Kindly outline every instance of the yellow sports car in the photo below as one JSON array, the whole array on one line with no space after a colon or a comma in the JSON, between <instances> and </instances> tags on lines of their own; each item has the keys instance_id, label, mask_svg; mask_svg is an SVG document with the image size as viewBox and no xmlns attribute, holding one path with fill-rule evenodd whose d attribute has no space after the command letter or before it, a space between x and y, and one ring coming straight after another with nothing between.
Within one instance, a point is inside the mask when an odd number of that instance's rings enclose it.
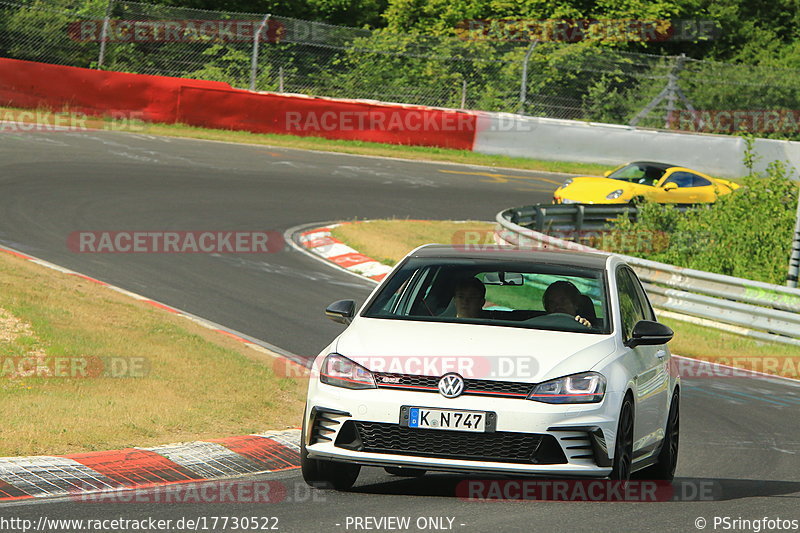
<instances>
[{"instance_id":1,"label":"yellow sports car","mask_svg":"<svg viewBox=\"0 0 800 533\"><path fill-rule=\"evenodd\" d=\"M728 194L740 186L730 181L712 177L694 170L669 164L639 161L627 164L605 173L605 177L579 177L568 179L554 193L554 202L565 204L573 203L590 204L621 204L646 200L660 203L681 204L714 203L719 195Z\"/></svg>"}]
</instances>

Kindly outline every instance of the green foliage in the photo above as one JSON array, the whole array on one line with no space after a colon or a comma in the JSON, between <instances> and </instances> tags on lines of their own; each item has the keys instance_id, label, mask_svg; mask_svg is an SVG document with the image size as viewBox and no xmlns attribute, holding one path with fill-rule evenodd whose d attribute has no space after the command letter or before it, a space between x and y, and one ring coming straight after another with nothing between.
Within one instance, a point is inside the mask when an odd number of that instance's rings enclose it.
<instances>
[{"instance_id":1,"label":"green foliage","mask_svg":"<svg viewBox=\"0 0 800 533\"><path fill-rule=\"evenodd\" d=\"M242 50L221 44L214 44L201 53L208 58L208 62L200 69L186 74L185 77L190 78L224 82L236 87L248 87L250 72L249 55Z\"/></svg>"},{"instance_id":2,"label":"green foliage","mask_svg":"<svg viewBox=\"0 0 800 533\"><path fill-rule=\"evenodd\" d=\"M627 233L646 231L655 236L664 231L668 237L666 248L636 255L644 258L679 266L783 285L786 278L791 247L798 193L797 183L790 180L791 173L783 163L777 161L770 164L764 175L752 174L745 178L741 188L728 195L722 196L715 203L682 213L672 206L649 203L641 205L637 222L632 222L625 217L615 220L612 232L617 236L608 242L620 242Z\"/></svg>"},{"instance_id":3,"label":"green foliage","mask_svg":"<svg viewBox=\"0 0 800 533\"><path fill-rule=\"evenodd\" d=\"M274 23L287 29L284 40L260 43L256 89L277 90L282 70L285 91L324 96L358 98L460 108L466 83L466 108L612 123L627 123L665 88L670 73L678 76L678 85L696 110L708 111L708 117L679 114L667 117L664 102L640 122L639 126L737 134L712 111L752 111L764 122L764 111L783 111L776 132L763 124L746 126L762 137L800 139L800 124L787 123L800 107L800 10L794 8L797 0L777 0L768 4L746 0L472 0L152 0L146 3L113 0L112 20L166 20L231 19L261 21L265 13L272 13ZM69 23L102 20L110 0L30 0L26 3L0 5L0 56L94 68L99 60L100 43L79 41L68 36ZM570 20L715 21L719 30L710 40L649 42L608 39L590 39L571 43L540 41L531 54L527 71L526 100L522 109L519 102L524 58L530 44L523 36L509 42L498 37L476 39L465 31L465 20L498 20L501 27L511 21L543 21ZM102 67L109 70L225 81L236 87L249 87L251 43L210 40L206 42L108 42ZM675 58L681 52L688 54L685 61ZM372 32L352 27L379 28ZM741 61L741 66L718 61Z\"/></svg>"}]
</instances>

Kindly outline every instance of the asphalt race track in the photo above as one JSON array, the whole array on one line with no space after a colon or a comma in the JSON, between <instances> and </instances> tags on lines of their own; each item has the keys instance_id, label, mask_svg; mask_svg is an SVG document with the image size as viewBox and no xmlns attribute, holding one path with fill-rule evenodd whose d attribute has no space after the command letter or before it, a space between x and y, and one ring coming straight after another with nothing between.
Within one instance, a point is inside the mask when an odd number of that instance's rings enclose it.
<instances>
[{"instance_id":1,"label":"asphalt race track","mask_svg":"<svg viewBox=\"0 0 800 533\"><path fill-rule=\"evenodd\" d=\"M466 219L490 220L504 207L547 201L562 177L542 173L403 161L284 149L101 132L0 133L0 243L209 319L299 355L312 357L342 329L324 318L322 308L333 300L350 297L362 302L373 286L288 248L274 254L79 254L67 248L67 237L72 231L155 230L283 230L301 224L359 218ZM674 497L677 501L650 503L615 502L467 501L454 495L462 478L439 473L416 479L395 478L378 469L365 469L352 493L308 492L297 471L280 475L288 496L276 504L85 503L71 500L38 500L0 507L0 518L169 518L209 516L275 516L280 531L358 531L352 517L411 517L411 531L697 531L698 517L706 519L705 531L749 530L714 524L714 517L800 520L800 386L789 382L736 378L684 378L681 452ZM419 517L445 517L440 527L416 528Z\"/></svg>"}]
</instances>

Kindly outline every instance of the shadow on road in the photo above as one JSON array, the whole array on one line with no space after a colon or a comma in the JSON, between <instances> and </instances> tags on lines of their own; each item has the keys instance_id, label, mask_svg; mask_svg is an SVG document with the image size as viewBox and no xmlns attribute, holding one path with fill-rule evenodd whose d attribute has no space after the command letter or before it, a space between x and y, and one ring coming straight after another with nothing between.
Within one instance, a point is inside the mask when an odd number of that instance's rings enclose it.
<instances>
[{"instance_id":1,"label":"shadow on road","mask_svg":"<svg viewBox=\"0 0 800 533\"><path fill-rule=\"evenodd\" d=\"M449 474L428 474L421 478L382 477L380 481L371 480L352 489L352 493L397 495L456 498L466 501L519 501L523 500L540 501L604 501L627 502L680 502L725 501L757 497L786 497L800 499L800 481L762 480L715 478L677 478L672 482L634 479L625 485L609 480L600 480L482 477L465 477Z\"/></svg>"}]
</instances>

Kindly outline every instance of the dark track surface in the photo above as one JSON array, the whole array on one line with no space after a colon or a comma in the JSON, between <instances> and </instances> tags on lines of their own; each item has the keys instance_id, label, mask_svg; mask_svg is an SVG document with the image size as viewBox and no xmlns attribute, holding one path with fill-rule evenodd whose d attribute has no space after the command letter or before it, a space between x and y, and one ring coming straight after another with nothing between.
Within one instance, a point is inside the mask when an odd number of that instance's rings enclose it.
<instances>
[{"instance_id":1,"label":"dark track surface","mask_svg":"<svg viewBox=\"0 0 800 533\"><path fill-rule=\"evenodd\" d=\"M545 201L561 179L553 176L536 178L533 173L416 163L274 148L105 133L0 134L0 242L56 263L231 327L300 355L315 355L340 329L322 318L321 310L331 301L349 296L364 299L372 285L336 271L288 248L282 253L207 256L202 254L75 254L66 247L67 234L76 230L284 230L299 224L358 218L390 217L492 220L499 210L512 205ZM493 173L520 177L494 178L460 172Z\"/></svg>"},{"instance_id":2,"label":"dark track surface","mask_svg":"<svg viewBox=\"0 0 800 533\"><path fill-rule=\"evenodd\" d=\"M282 149L97 132L99 133L0 134L0 243L183 309L304 356L314 355L342 329L322 317L322 307L334 300L351 296L362 302L373 286L291 250L269 255L204 255L74 254L65 246L68 233L79 230L282 230L299 224L355 218L393 217L491 220L504 207L548 200L560 177L520 171L482 169L446 164L429 164ZM302 500L266 505L93 504L68 501L41 501L0 508L0 517L103 518L173 518L196 516L279 516L280 531L345 531L346 516L423 516L454 516L453 531L696 531L694 521L699 515L709 520L706 530L713 531L713 516L800 519L800 387L784 382L734 378L685 380L682 413L682 445L678 476L683 484L711 486L713 495L705 502L653 503L466 502L452 495L460 478L440 474L409 480L391 477L376 469L365 469L354 492L307 495L296 472L280 476L292 493L298 485Z\"/></svg>"}]
</instances>

